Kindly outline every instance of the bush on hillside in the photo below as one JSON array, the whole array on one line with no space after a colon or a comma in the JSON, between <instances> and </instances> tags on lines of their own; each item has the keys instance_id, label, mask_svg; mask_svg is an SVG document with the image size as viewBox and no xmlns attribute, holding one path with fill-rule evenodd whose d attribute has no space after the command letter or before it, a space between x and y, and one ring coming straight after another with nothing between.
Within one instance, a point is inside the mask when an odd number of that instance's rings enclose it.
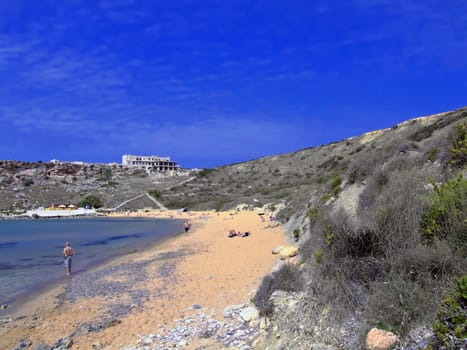
<instances>
[{"instance_id":1,"label":"bush on hillside","mask_svg":"<svg viewBox=\"0 0 467 350\"><path fill-rule=\"evenodd\" d=\"M297 267L294 265L284 263L280 269L263 278L262 282L254 298L254 302L259 311L261 316L271 316L274 312L274 306L270 299L270 298L274 291L279 290L291 292L297 292L303 290L303 282L301 274Z\"/></svg>"},{"instance_id":2,"label":"bush on hillside","mask_svg":"<svg viewBox=\"0 0 467 350\"><path fill-rule=\"evenodd\" d=\"M78 205L81 207L85 207L90 206L97 209L98 208L102 207L102 202L100 198L98 196L94 195L87 195Z\"/></svg>"},{"instance_id":3,"label":"bush on hillside","mask_svg":"<svg viewBox=\"0 0 467 350\"><path fill-rule=\"evenodd\" d=\"M452 139L450 150L450 165L460 168L464 166L467 162L467 122L463 122L458 125L455 129L453 134Z\"/></svg>"},{"instance_id":4,"label":"bush on hillside","mask_svg":"<svg viewBox=\"0 0 467 350\"><path fill-rule=\"evenodd\" d=\"M360 210L366 210L371 207L376 199L380 194L389 181L388 175L386 171L382 168L377 169L373 175L368 179L367 184L362 192L359 197L359 206Z\"/></svg>"},{"instance_id":5,"label":"bush on hillside","mask_svg":"<svg viewBox=\"0 0 467 350\"><path fill-rule=\"evenodd\" d=\"M463 275L462 277L456 280L455 286L446 292L441 301L438 307L437 316L433 323L433 327L436 334L436 339L433 345L437 348L456 349L460 349L464 345L467 338L467 275Z\"/></svg>"},{"instance_id":6,"label":"bush on hillside","mask_svg":"<svg viewBox=\"0 0 467 350\"><path fill-rule=\"evenodd\" d=\"M431 136L437 130L443 128L448 125L454 121L467 117L467 112L459 113L455 112L442 117L433 122L423 126L411 135L409 137L410 140L419 142Z\"/></svg>"},{"instance_id":7,"label":"bush on hillside","mask_svg":"<svg viewBox=\"0 0 467 350\"><path fill-rule=\"evenodd\" d=\"M207 177L207 176L215 171L215 169L205 168L201 170L197 173L197 176L203 178L203 177Z\"/></svg>"},{"instance_id":8,"label":"bush on hillside","mask_svg":"<svg viewBox=\"0 0 467 350\"><path fill-rule=\"evenodd\" d=\"M409 171L377 171L368 182L365 207L361 209L358 218L350 217L344 211L320 212L319 218L310 229L310 241L305 243L301 251L307 253L306 257L313 267L309 269L307 295L323 308L329 305L339 305L330 311L338 318L351 314L358 308L363 308L369 320L404 335L419 322L428 322L436 313L436 303L448 280L464 269L466 263L457 253L451 242L444 240L428 246L423 244L420 234L420 221L426 208L424 197L424 185L428 176L420 168Z\"/></svg>"},{"instance_id":9,"label":"bush on hillside","mask_svg":"<svg viewBox=\"0 0 467 350\"><path fill-rule=\"evenodd\" d=\"M422 216L421 223L421 231L423 240L428 243L432 243L436 240L445 239L452 241L454 247L457 247L464 256L467 254L467 222L464 220L467 216L467 180L463 179L462 175L439 186L434 183L434 192L429 198L431 205Z\"/></svg>"},{"instance_id":10,"label":"bush on hillside","mask_svg":"<svg viewBox=\"0 0 467 350\"><path fill-rule=\"evenodd\" d=\"M155 198L161 198L161 196L162 196L160 191L156 189L153 189L148 191L149 195L150 195Z\"/></svg>"}]
</instances>

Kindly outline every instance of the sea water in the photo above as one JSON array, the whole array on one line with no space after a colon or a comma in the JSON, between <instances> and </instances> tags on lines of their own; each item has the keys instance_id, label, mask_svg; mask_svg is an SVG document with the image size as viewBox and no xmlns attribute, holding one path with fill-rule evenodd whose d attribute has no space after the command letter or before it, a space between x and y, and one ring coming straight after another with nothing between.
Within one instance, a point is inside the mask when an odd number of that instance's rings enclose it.
<instances>
[{"instance_id":1,"label":"sea water","mask_svg":"<svg viewBox=\"0 0 467 350\"><path fill-rule=\"evenodd\" d=\"M146 248L166 238L174 236L183 230L182 223L178 220L135 218L80 218L78 219L5 220L0 220L0 303L9 305L22 298L27 297L46 287L65 279L66 272L64 264L63 253L65 242L69 242L75 251L72 264L72 274L80 273L104 263L115 257Z\"/></svg>"}]
</instances>

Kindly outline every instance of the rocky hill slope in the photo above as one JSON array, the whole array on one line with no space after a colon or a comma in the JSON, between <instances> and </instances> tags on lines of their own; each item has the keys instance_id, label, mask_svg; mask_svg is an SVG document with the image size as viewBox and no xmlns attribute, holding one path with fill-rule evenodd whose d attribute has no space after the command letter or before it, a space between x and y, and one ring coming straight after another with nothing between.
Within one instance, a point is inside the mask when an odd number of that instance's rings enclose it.
<instances>
[{"instance_id":1,"label":"rocky hill slope","mask_svg":"<svg viewBox=\"0 0 467 350\"><path fill-rule=\"evenodd\" d=\"M62 162L57 163L31 162L0 160L0 211L7 213L20 212L27 209L63 204L72 204L76 205L88 195L93 195L98 197L106 208L113 208L125 201L141 194L170 187L187 179L189 171L182 172L179 176L167 176L161 173L153 172L117 165L93 164L78 164ZM140 200L130 202L126 205L121 207L121 210L154 207L154 203L144 196Z\"/></svg>"}]
</instances>

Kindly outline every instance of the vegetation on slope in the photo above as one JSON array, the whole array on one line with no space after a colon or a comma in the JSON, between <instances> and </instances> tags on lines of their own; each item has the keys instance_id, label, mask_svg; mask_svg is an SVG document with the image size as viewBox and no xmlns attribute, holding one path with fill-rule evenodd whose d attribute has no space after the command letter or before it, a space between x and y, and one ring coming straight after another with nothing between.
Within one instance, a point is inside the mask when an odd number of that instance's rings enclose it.
<instances>
[{"instance_id":1,"label":"vegetation on slope","mask_svg":"<svg viewBox=\"0 0 467 350\"><path fill-rule=\"evenodd\" d=\"M333 321L342 322L357 313L362 314L366 324L390 330L404 337L418 325L426 325L436 318L435 327L437 337L432 346L437 349L442 343L449 348L453 348L465 341L466 315L464 290L467 252L467 181L465 177L466 138L465 121L454 125L451 132L444 133L445 137L438 140L428 140L427 146L432 147L432 142L437 142L437 147L443 147L444 158L437 159L439 166L420 155L409 159L400 158L401 148L393 156L376 165L372 172L364 171L365 177L356 176L355 168L362 168L362 163L349 172L349 183L355 183L359 179L366 184L361 193L357 212L351 215L343 207L326 205L319 201L307 211L306 217L309 222L309 238L302 243L301 252L303 262L300 278L308 282L302 287L305 295L300 321L305 330L313 327L326 309ZM282 275L276 274L266 278L262 283L269 286L280 285L280 281L270 281ZM454 298L451 293L440 301L443 294L449 288L459 286ZM264 312L270 312L271 306L266 302L262 301L256 305ZM438 129L424 127L433 135ZM449 126L445 121L434 125ZM307 333L303 331L302 338L307 338Z\"/></svg>"}]
</instances>

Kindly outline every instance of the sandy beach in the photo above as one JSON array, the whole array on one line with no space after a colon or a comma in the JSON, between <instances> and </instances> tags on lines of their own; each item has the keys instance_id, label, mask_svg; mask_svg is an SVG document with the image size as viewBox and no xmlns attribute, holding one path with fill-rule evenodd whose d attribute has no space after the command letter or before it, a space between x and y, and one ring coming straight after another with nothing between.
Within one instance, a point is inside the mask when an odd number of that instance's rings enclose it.
<instances>
[{"instance_id":1,"label":"sandy beach","mask_svg":"<svg viewBox=\"0 0 467 350\"><path fill-rule=\"evenodd\" d=\"M282 227L270 223L267 217L263 220L258 213L249 211L235 211L218 213L211 211L197 212L155 211L125 214L158 218L181 218L192 223L189 232L168 240L155 247L121 257L98 269L75 275L63 285L35 298L11 315L11 322L0 322L0 349L13 349L22 340L31 343L32 348L41 344L53 345L61 338L72 338L72 349L121 349L137 345L138 339L149 334L162 336L176 326L177 321L201 313L222 321L225 308L231 305L248 304L263 279L280 259L271 253L274 247L288 244ZM188 336L184 348L221 349L223 345L216 343L216 337ZM227 237L230 230L252 233L247 237ZM158 342L153 342L150 348L156 348Z\"/></svg>"}]
</instances>

